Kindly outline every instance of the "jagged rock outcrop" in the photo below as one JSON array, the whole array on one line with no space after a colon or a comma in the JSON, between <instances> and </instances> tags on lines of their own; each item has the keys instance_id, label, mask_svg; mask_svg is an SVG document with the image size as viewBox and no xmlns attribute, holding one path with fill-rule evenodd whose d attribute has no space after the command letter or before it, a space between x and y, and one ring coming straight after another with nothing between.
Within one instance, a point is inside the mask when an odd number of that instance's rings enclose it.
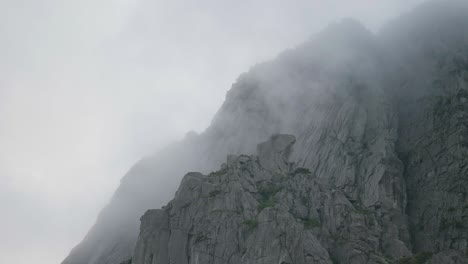
<instances>
[{"instance_id":1,"label":"jagged rock outcrop","mask_svg":"<svg viewBox=\"0 0 468 264\"><path fill-rule=\"evenodd\" d=\"M162 210L150 210L142 219L140 238L133 259L138 263L161 263L172 258L171 264L187 263L197 258L203 263L212 257L215 264L230 257L232 263L356 263L452 263L466 263L468 228L468 108L468 1L448 0L427 3L390 24L376 37L355 21L349 20L332 26L298 48L285 52L273 61L258 65L240 77L226 96L226 100L208 129L200 135L191 136L140 162L124 177L110 204L102 211L96 224L82 243L75 248L63 264L117 264L131 257L138 235L139 218L148 209L161 207L173 197L179 179L189 171L201 171L186 175L174 200ZM267 199L263 198L262 190L273 184L283 186ZM255 149L257 143L279 133L295 135L295 139L283 136L267 141ZM233 154L218 173L203 175L218 168L228 154ZM197 241L197 232L207 232L201 241ZM284 240L300 247L293 252L291 245L284 245ZM297 175L291 176L299 168Z\"/></svg>"},{"instance_id":2,"label":"jagged rock outcrop","mask_svg":"<svg viewBox=\"0 0 468 264\"><path fill-rule=\"evenodd\" d=\"M294 137L287 135L275 135L268 141L257 146L259 156L229 156L228 160L219 171L206 175L198 173L188 173L183 179L174 199L162 209L147 211L141 219L141 229L132 263L139 264L154 263L161 264L178 263L182 264L205 263L223 264L232 263L268 264L273 263L337 263L385 263L385 254L379 241L385 237L381 232L383 227L379 221L376 212L367 210L347 198L344 192L331 186L327 182L313 174L307 169L289 162L289 154L295 141ZM403 257L410 254L403 250L398 257Z\"/></svg>"},{"instance_id":3,"label":"jagged rock outcrop","mask_svg":"<svg viewBox=\"0 0 468 264\"><path fill-rule=\"evenodd\" d=\"M267 141L258 145L258 156L241 155L237 156L230 155L218 171L205 175L195 172L186 174L173 200L161 209L149 210L142 217L139 237L131 263L136 264L191 264L202 263L225 264L234 263L239 264L300 263L411 263L468 263L468 258L458 250L447 250L434 255L430 253L424 253L413 256L400 241L391 239L385 229L388 223L382 220L381 210L363 208L362 204L348 198L346 193L313 174L309 169L301 167L289 160L295 138L289 135L274 135ZM389 248L401 250L390 252L394 255L389 255Z\"/></svg>"}]
</instances>

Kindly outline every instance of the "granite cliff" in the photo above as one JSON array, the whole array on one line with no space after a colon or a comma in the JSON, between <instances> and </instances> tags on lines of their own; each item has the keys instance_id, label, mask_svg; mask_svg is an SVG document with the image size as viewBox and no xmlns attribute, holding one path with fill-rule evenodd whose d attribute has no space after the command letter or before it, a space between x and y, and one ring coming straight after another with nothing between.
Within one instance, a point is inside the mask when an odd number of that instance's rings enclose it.
<instances>
[{"instance_id":1,"label":"granite cliff","mask_svg":"<svg viewBox=\"0 0 468 264\"><path fill-rule=\"evenodd\" d=\"M95 226L62 264L118 264L131 258L133 263L183 264L196 263L468 263L468 2L451 0L428 2L386 26L378 35L372 34L355 21L347 20L331 26L301 46L283 53L274 60L254 67L238 79L226 96L226 100L207 130L199 135L193 135L136 164L123 179L111 202L101 213ZM175 197L167 206L177 188L173 178L183 179ZM154 175L165 175L167 182L156 181ZM185 174L189 171L202 172Z\"/></svg>"}]
</instances>

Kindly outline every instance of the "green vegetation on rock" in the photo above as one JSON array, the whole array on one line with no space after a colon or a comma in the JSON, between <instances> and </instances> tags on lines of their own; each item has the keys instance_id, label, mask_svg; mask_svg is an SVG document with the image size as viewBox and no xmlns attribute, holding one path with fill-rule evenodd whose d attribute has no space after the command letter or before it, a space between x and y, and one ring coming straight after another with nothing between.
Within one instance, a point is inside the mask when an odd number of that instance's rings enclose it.
<instances>
[{"instance_id":1,"label":"green vegetation on rock","mask_svg":"<svg viewBox=\"0 0 468 264\"><path fill-rule=\"evenodd\" d=\"M423 264L427 261L432 258L433 253L429 252L420 252L411 257L407 257L399 260L397 263L398 264Z\"/></svg>"},{"instance_id":2,"label":"green vegetation on rock","mask_svg":"<svg viewBox=\"0 0 468 264\"><path fill-rule=\"evenodd\" d=\"M258 220L254 219L248 219L243 222L243 224L247 226L249 230L255 229L258 225Z\"/></svg>"}]
</instances>

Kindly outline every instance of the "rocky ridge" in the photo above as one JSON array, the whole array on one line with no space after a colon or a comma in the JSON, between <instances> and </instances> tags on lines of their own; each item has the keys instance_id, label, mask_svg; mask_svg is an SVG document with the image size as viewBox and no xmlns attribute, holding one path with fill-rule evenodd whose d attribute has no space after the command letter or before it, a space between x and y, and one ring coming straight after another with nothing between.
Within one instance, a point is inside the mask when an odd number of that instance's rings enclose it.
<instances>
[{"instance_id":1,"label":"rocky ridge","mask_svg":"<svg viewBox=\"0 0 468 264\"><path fill-rule=\"evenodd\" d=\"M410 263L422 259L431 263L467 263L468 259L457 251L445 251L435 255L417 255L414 259L403 242L391 237L386 221L382 219L381 211L365 207L360 203L348 198L345 192L332 186L309 170L288 160L296 137L288 135L273 135L270 140L258 145L258 156L242 155L238 156L230 155L218 171L205 175L194 172L186 174L174 199L166 206L161 209L147 211L141 218L140 234L131 264L140 264L154 263L161 264L177 263L182 264L208 263L219 264L235 263L256 264L280 263L284 264L327 263Z\"/></svg>"},{"instance_id":2,"label":"rocky ridge","mask_svg":"<svg viewBox=\"0 0 468 264\"><path fill-rule=\"evenodd\" d=\"M95 226L81 244L74 249L63 264L115 264L133 256L133 262L140 263L228 263L219 261L229 259L234 263L376 263L467 263L468 223L468 146L466 137L468 126L468 2L459 0L430 1L390 24L377 37L353 20L332 26L298 48L285 52L273 61L256 66L237 80L209 128L202 134L189 137L154 156L141 161L125 176L111 203L101 214ZM177 188L174 178L178 179L188 171L202 171L185 176L174 200L162 210L149 210L142 219L141 232L138 240L138 219L148 208L160 208L170 199ZM279 133L295 135L294 148L287 148L293 140L285 135L273 138L255 149L257 143ZM229 153L233 154L218 173L207 174L219 167ZM284 239L300 248L292 255L292 247L284 244ZM196 242L197 232L206 233L207 238ZM273 194L263 197L263 188L270 188ZM266 246L270 241L276 250L269 251ZM214 187L213 192L202 191Z\"/></svg>"},{"instance_id":3,"label":"rocky ridge","mask_svg":"<svg viewBox=\"0 0 468 264\"><path fill-rule=\"evenodd\" d=\"M291 149L296 140L292 135L274 135L270 140L258 145L258 156L229 156L219 171L206 175L198 173L188 173L183 179L174 199L164 209L147 211L142 218L140 236L135 250L133 263L187 264L192 263L249 263L253 264L270 263L330 263L343 259L353 263L386 263L380 240L382 226L374 212L365 209L346 197L345 193L329 185L306 168L300 167L289 161ZM411 255L408 250L404 249L394 253L399 257ZM393 247L400 247L399 243Z\"/></svg>"}]
</instances>

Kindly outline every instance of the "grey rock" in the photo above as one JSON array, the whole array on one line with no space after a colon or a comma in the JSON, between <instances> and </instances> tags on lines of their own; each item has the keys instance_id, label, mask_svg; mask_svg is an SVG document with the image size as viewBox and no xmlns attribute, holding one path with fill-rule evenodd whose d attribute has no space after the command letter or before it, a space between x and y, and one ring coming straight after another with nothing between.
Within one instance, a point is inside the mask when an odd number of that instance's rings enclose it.
<instances>
[{"instance_id":1,"label":"grey rock","mask_svg":"<svg viewBox=\"0 0 468 264\"><path fill-rule=\"evenodd\" d=\"M290 170L290 165L286 162L288 161L292 151L292 147L296 140L295 136L283 135L273 135L271 140L258 145L257 149L259 162L262 167L268 170L275 171L281 171L286 172Z\"/></svg>"},{"instance_id":2,"label":"grey rock","mask_svg":"<svg viewBox=\"0 0 468 264\"><path fill-rule=\"evenodd\" d=\"M437 254L430 259L427 263L428 264L442 264L440 263L447 264L468 264L468 257L462 252L461 252L454 250L446 250L448 251L443 251Z\"/></svg>"},{"instance_id":3,"label":"grey rock","mask_svg":"<svg viewBox=\"0 0 468 264\"><path fill-rule=\"evenodd\" d=\"M126 260L121 262L120 264L132 264L132 259L131 258Z\"/></svg>"},{"instance_id":4,"label":"grey rock","mask_svg":"<svg viewBox=\"0 0 468 264\"><path fill-rule=\"evenodd\" d=\"M400 47L412 46L412 50L404 50L396 57L403 66L397 70L398 82L406 84L393 91L398 102L399 120L399 138L397 148L399 155L404 162L404 175L408 193L407 211L412 233L413 249L417 252L438 252L448 250L457 250L467 253L468 245L468 150L467 138L468 132L468 106L463 100L468 92L468 39L468 1L435 1L422 7L404 20L396 21L399 31L383 33L393 39L387 43ZM408 94L409 89L413 94Z\"/></svg>"},{"instance_id":5,"label":"grey rock","mask_svg":"<svg viewBox=\"0 0 468 264\"><path fill-rule=\"evenodd\" d=\"M135 165L123 179L111 202L101 213L95 226L62 264L115 264L132 257L138 263L173 260L171 264L214 261L222 263L228 259L233 263L328 263L389 263L427 252L433 253L433 261L445 261L456 253L460 260L468 251L468 109L466 104L468 96L468 2L459 0L429 2L391 23L375 36L354 21L346 21L332 26L296 49L285 52L273 61L256 66L237 80L208 129L199 135L194 134ZM280 183L283 188L267 199L261 200L261 190ZM256 228L247 232L246 220L258 220ZM148 208L160 208L172 198L178 187L177 195L165 208L145 213ZM139 217L144 214L138 239ZM256 143L271 139L256 148Z\"/></svg>"},{"instance_id":6,"label":"grey rock","mask_svg":"<svg viewBox=\"0 0 468 264\"><path fill-rule=\"evenodd\" d=\"M349 201L344 192L336 189L304 168L298 169L288 159L288 154L296 139L291 135L274 135L267 141L258 145L259 156L240 156L234 161L234 156L228 156L230 161L224 170L206 175L191 172L185 175L174 199L161 210L148 210L141 219L141 230L133 258L135 264L204 263L266 263L333 263L332 259L341 263L384 263L386 253L379 241L385 237L381 231L388 223L378 223L375 211L367 211ZM397 249L393 254L399 257L405 256L409 254L402 241L395 239L386 241L386 247Z\"/></svg>"}]
</instances>

